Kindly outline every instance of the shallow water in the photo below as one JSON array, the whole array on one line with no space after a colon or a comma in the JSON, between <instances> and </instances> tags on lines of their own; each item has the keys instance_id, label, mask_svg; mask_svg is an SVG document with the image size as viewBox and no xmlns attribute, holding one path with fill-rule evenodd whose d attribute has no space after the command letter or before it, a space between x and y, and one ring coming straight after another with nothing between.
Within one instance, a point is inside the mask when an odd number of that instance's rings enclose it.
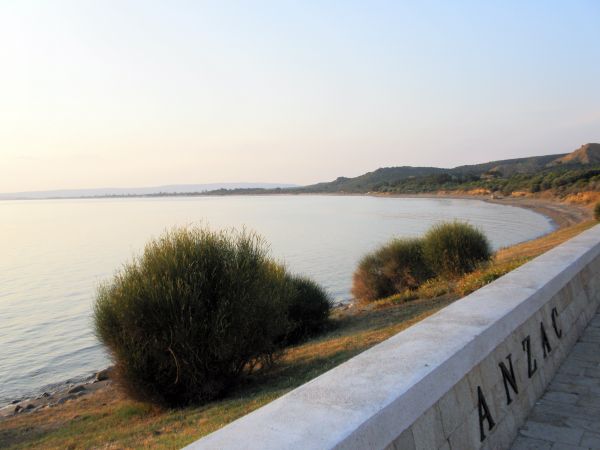
<instances>
[{"instance_id":1,"label":"shallow water","mask_svg":"<svg viewBox=\"0 0 600 450\"><path fill-rule=\"evenodd\" d=\"M110 361L93 334L90 313L96 287L100 281L108 278L133 255L139 253L148 239L175 225L204 224L216 228L245 226L258 232L270 243L273 256L286 263L292 271L308 275L323 285L337 301L350 298L351 275L360 257L393 236L411 237L420 235L433 224L441 220L464 219L484 230L495 248L511 245L551 231L553 225L546 217L524 209L472 200L343 196L256 196L252 197L200 197L18 201L0 201L0 405L20 396L34 394L54 383L85 376L108 365Z\"/></svg>"}]
</instances>

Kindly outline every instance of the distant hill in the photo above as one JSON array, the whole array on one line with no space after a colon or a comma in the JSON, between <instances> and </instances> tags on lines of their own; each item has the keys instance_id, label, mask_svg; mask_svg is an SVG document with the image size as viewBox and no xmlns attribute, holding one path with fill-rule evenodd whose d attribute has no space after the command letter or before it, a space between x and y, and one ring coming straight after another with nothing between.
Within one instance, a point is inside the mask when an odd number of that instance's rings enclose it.
<instances>
[{"instance_id":1,"label":"distant hill","mask_svg":"<svg viewBox=\"0 0 600 450\"><path fill-rule=\"evenodd\" d=\"M551 166L569 164L600 164L600 144L594 143L588 143L573 152L555 160L550 163Z\"/></svg>"},{"instance_id":2,"label":"distant hill","mask_svg":"<svg viewBox=\"0 0 600 450\"><path fill-rule=\"evenodd\" d=\"M508 185L516 187L526 185L525 181L541 174L551 173L556 174L571 170L587 170L596 165L600 166L600 144L589 143L570 153L546 155L495 161L471 165L465 165L452 168L418 167L386 167L352 178L340 177L333 181L295 188L288 190L299 193L305 192L316 193L340 192L349 193L380 192L415 193L447 189L483 187L492 190L508 189ZM517 179L518 183L511 183ZM552 182L554 175L550 177Z\"/></svg>"},{"instance_id":3,"label":"distant hill","mask_svg":"<svg viewBox=\"0 0 600 450\"><path fill-rule=\"evenodd\" d=\"M446 169L431 167L416 167L404 166L402 167L393 167L381 168L353 178L340 177L331 182L324 182L304 187L294 188L291 190L299 190L309 192L358 192L368 190L381 183L389 182L412 177L417 177L439 173L444 173Z\"/></svg>"},{"instance_id":4,"label":"distant hill","mask_svg":"<svg viewBox=\"0 0 600 450\"><path fill-rule=\"evenodd\" d=\"M450 170L451 172L458 173L467 173L480 174L488 172L496 173L508 176L520 173L533 173L543 169L557 159L565 156L565 154L555 154L553 155L537 156L488 162L479 164L460 166Z\"/></svg>"},{"instance_id":5,"label":"distant hill","mask_svg":"<svg viewBox=\"0 0 600 450\"><path fill-rule=\"evenodd\" d=\"M219 190L258 189L267 189L288 188L298 186L291 184L265 183L214 183L212 184L198 184L168 185L152 187L136 188L109 188L87 189L73 189L25 192L9 193L0 194L0 199L39 199L62 198L68 198L126 196L142 196L165 195L192 193L196 194Z\"/></svg>"},{"instance_id":6,"label":"distant hill","mask_svg":"<svg viewBox=\"0 0 600 450\"><path fill-rule=\"evenodd\" d=\"M442 191L479 189L491 193L497 192L508 195L514 192L536 192L552 189L559 195L586 190L600 191L600 143L588 143L569 153L546 155L495 161L449 168L401 166L380 168L356 177L339 177L332 181L305 186L268 183L234 183L175 185L141 188L87 189L28 192L0 194L0 199L25 199L138 196L205 195L299 194L306 193L363 193L372 192L409 194Z\"/></svg>"}]
</instances>

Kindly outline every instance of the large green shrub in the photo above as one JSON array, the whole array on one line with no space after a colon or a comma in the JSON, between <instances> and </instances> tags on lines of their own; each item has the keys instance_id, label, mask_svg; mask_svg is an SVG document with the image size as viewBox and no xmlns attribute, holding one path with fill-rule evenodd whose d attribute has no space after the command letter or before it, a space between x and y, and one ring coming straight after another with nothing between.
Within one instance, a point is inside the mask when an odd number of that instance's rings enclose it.
<instances>
[{"instance_id":1,"label":"large green shrub","mask_svg":"<svg viewBox=\"0 0 600 450\"><path fill-rule=\"evenodd\" d=\"M600 221L600 202L597 202L594 208L594 216L597 221Z\"/></svg>"},{"instance_id":2,"label":"large green shrub","mask_svg":"<svg viewBox=\"0 0 600 450\"><path fill-rule=\"evenodd\" d=\"M297 276L293 276L288 278L292 286L292 294L288 306L288 318L291 323L291 328L286 337L285 341L291 344L296 343L304 339L312 336L324 330L328 323L332 303L327 293L316 283L308 278Z\"/></svg>"},{"instance_id":3,"label":"large green shrub","mask_svg":"<svg viewBox=\"0 0 600 450\"><path fill-rule=\"evenodd\" d=\"M434 276L426 263L424 257L422 240L416 239L395 239L362 258L353 276L352 293L356 299L370 301L385 297L410 289L416 288L424 281Z\"/></svg>"},{"instance_id":4,"label":"large green shrub","mask_svg":"<svg viewBox=\"0 0 600 450\"><path fill-rule=\"evenodd\" d=\"M429 265L437 274L448 277L455 277L473 271L480 263L490 260L492 253L489 241L483 233L468 223L456 221L442 223L435 225L425 234L423 247L425 257Z\"/></svg>"},{"instance_id":5,"label":"large green shrub","mask_svg":"<svg viewBox=\"0 0 600 450\"><path fill-rule=\"evenodd\" d=\"M136 397L168 405L178 405L204 402L221 395L253 367L259 367L272 358L281 340L291 329L288 313L291 295L297 296L284 269L269 259L265 244L254 234L243 232L214 232L204 229L175 229L149 243L141 256L123 267L111 282L99 288L94 313L97 334L113 355L119 376L126 389Z\"/></svg>"}]
</instances>

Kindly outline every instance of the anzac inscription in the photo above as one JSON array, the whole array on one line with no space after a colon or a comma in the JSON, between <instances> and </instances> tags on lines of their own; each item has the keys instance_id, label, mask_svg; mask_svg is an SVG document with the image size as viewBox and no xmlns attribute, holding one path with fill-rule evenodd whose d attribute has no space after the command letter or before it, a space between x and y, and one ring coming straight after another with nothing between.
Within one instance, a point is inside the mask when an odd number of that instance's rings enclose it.
<instances>
[{"instance_id":1,"label":"anzac inscription","mask_svg":"<svg viewBox=\"0 0 600 450\"><path fill-rule=\"evenodd\" d=\"M532 378L538 370L538 360L535 355L539 355L540 349L544 360L548 357L552 351L552 344L543 321L540 322L539 335L533 338L529 335L524 338L521 343L523 351L526 355L527 366L526 371L528 379ZM499 362L499 376L502 377L506 398L506 404L510 405L519 393L519 388L516 374L512 359L512 352L506 356L504 361ZM484 393L481 387L477 385L477 394L480 437L480 441L484 441L487 433L491 432L496 424ZM553 308L551 314L551 323L554 336L558 339L562 338L563 333L559 325L558 318L559 314L557 308Z\"/></svg>"}]
</instances>

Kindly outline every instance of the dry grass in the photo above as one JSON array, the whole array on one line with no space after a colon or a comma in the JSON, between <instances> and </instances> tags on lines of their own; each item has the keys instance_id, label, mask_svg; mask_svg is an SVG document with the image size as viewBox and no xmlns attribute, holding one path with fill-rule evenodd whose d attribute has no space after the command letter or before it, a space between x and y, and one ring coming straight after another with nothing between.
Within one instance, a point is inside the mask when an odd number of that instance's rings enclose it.
<instances>
[{"instance_id":1,"label":"dry grass","mask_svg":"<svg viewBox=\"0 0 600 450\"><path fill-rule=\"evenodd\" d=\"M496 255L496 260L500 262L517 259L529 259L538 256L595 225L596 222L590 220L568 227L563 228L534 240L524 242L508 248L500 249Z\"/></svg>"},{"instance_id":2,"label":"dry grass","mask_svg":"<svg viewBox=\"0 0 600 450\"><path fill-rule=\"evenodd\" d=\"M492 192L488 189L482 188L477 188L469 190L463 192L467 195L482 196L487 196L491 195Z\"/></svg>"},{"instance_id":3,"label":"dry grass","mask_svg":"<svg viewBox=\"0 0 600 450\"><path fill-rule=\"evenodd\" d=\"M288 350L271 372L261 377L255 376L225 399L196 408L174 409L160 409L128 399L122 393L111 387L52 408L47 408L36 413L19 415L0 422L0 448L78 449L147 448L170 449L179 448L254 410L428 316L460 297L460 291L479 287L505 272L567 240L595 224L590 221L562 229L541 238L499 251L494 261L487 268L453 282L434 280L417 293L425 298L415 300L406 296L394 296L375 303L367 308L337 312L334 321L336 325L332 330L318 338Z\"/></svg>"},{"instance_id":4,"label":"dry grass","mask_svg":"<svg viewBox=\"0 0 600 450\"><path fill-rule=\"evenodd\" d=\"M587 191L585 192L580 192L573 194L568 195L565 199L565 202L573 204L586 205L591 205L595 203L600 201L600 192L594 191Z\"/></svg>"},{"instance_id":5,"label":"dry grass","mask_svg":"<svg viewBox=\"0 0 600 450\"><path fill-rule=\"evenodd\" d=\"M516 198L524 197L528 197L532 194L530 192L524 191L514 191L509 195L512 197L518 197Z\"/></svg>"}]
</instances>

